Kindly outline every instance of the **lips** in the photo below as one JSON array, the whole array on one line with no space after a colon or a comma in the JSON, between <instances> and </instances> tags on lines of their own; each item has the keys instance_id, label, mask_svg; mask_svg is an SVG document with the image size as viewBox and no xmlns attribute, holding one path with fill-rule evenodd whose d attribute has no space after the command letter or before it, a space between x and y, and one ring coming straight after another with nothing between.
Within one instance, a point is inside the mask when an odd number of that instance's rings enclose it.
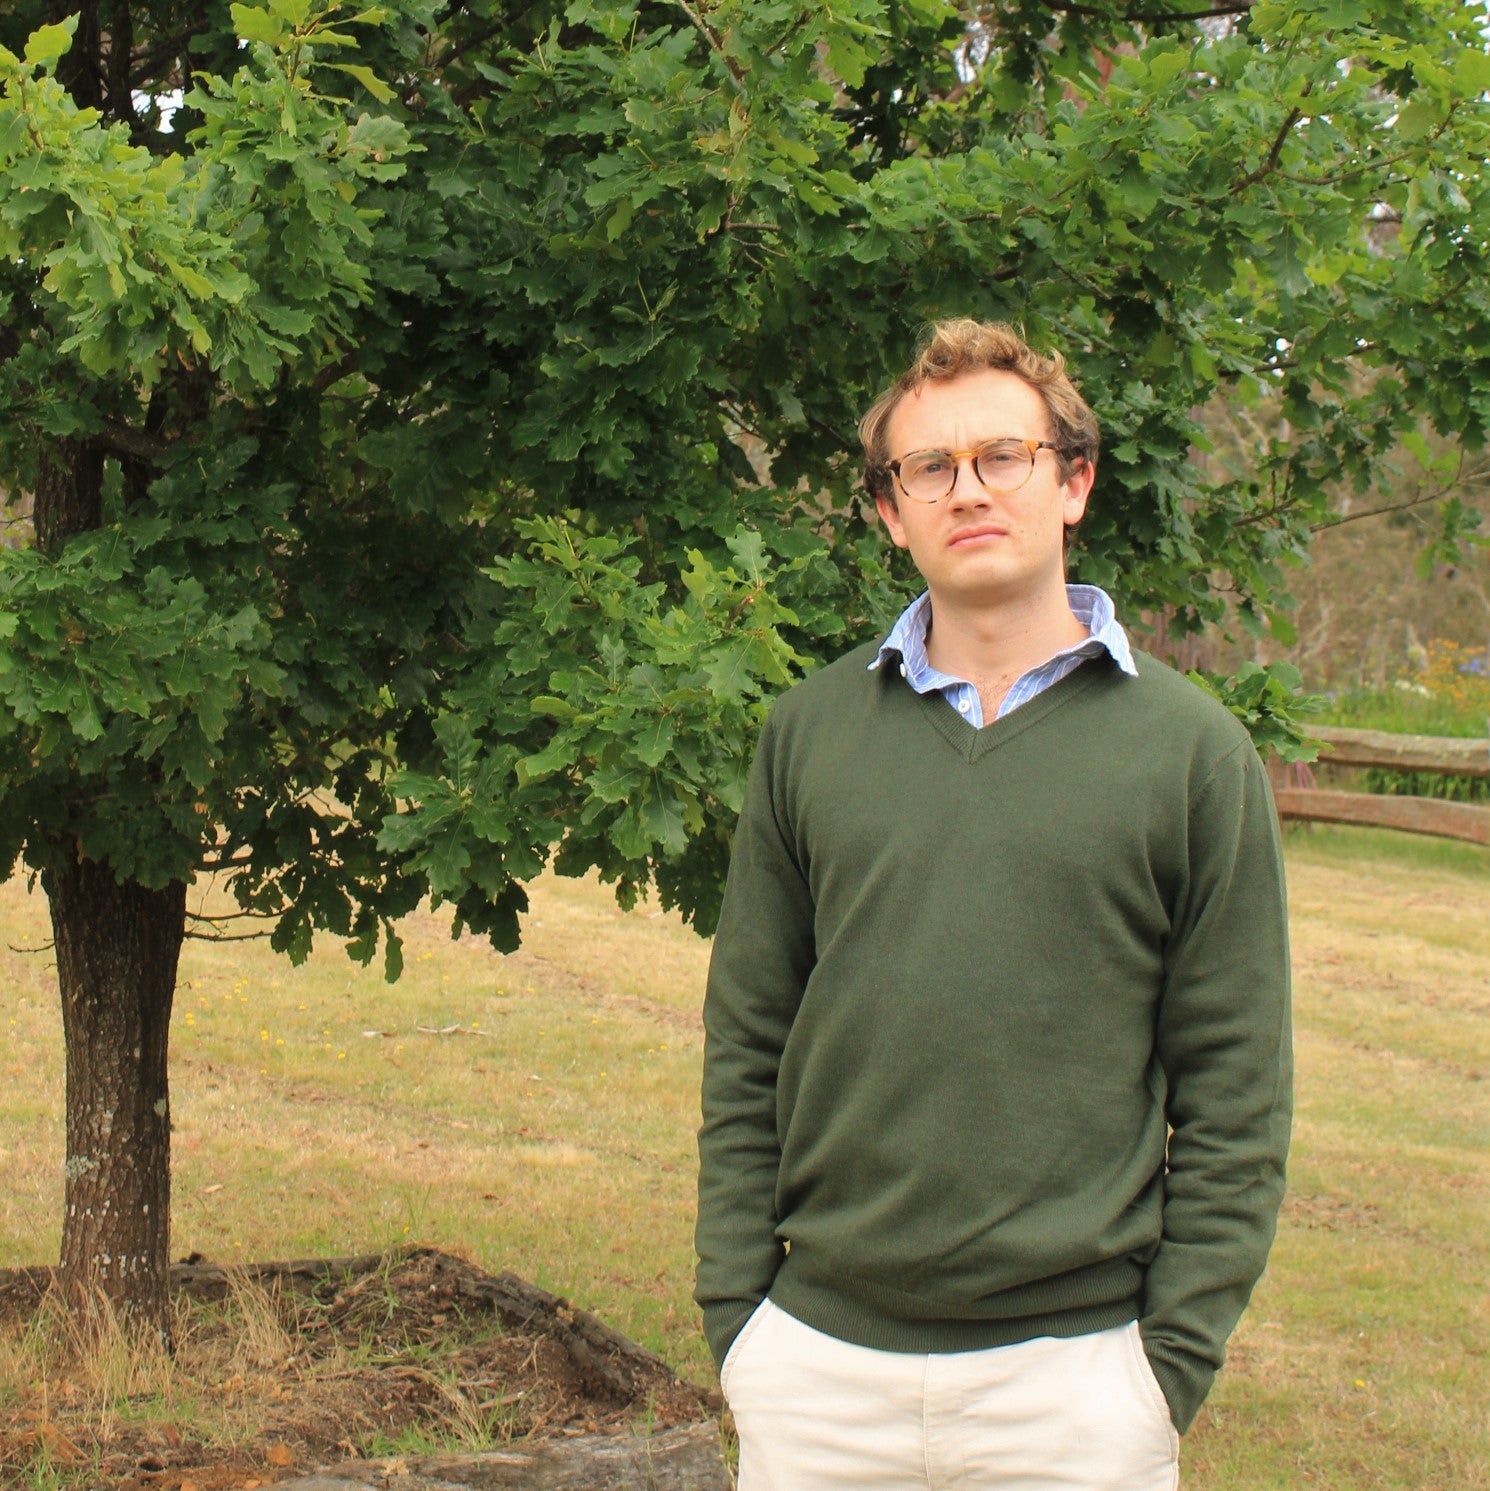
<instances>
[{"instance_id":1,"label":"lips","mask_svg":"<svg viewBox=\"0 0 1490 1491\"><path fill-rule=\"evenodd\" d=\"M953 533L948 542L948 547L954 548L979 539L1004 537L1008 536L1008 530L996 524L982 524L961 529Z\"/></svg>"}]
</instances>

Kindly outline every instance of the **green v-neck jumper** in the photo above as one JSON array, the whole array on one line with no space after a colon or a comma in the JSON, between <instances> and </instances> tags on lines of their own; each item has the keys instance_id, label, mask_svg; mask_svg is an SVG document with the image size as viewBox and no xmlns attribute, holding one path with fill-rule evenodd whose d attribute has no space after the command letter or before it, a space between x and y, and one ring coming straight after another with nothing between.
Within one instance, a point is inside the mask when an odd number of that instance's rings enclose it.
<instances>
[{"instance_id":1,"label":"green v-neck jumper","mask_svg":"<svg viewBox=\"0 0 1490 1491\"><path fill-rule=\"evenodd\" d=\"M706 995L697 1296L717 1363L764 1295L807 1324L846 1341L892 1351L951 1352L1100 1330L1136 1320L1177 1429L1187 1429L1224 1357L1224 1346L1264 1266L1282 1196L1291 1104L1288 953L1281 856L1271 794L1254 746L1230 713L1174 671L1139 653L1137 679L1096 658L1001 720L975 731L936 694L918 695L863 647L815 674L778 701L763 731L738 828Z\"/></svg>"}]
</instances>

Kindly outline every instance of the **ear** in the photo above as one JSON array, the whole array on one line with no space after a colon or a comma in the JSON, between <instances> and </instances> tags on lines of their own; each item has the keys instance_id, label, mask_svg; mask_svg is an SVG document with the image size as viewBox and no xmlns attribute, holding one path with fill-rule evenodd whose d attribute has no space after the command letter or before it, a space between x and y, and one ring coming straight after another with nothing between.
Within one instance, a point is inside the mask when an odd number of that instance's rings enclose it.
<instances>
[{"instance_id":1,"label":"ear","mask_svg":"<svg viewBox=\"0 0 1490 1491\"><path fill-rule=\"evenodd\" d=\"M1089 495L1095 481L1095 464L1089 460L1083 460L1081 465L1063 484L1063 524L1068 527L1075 527L1084 516Z\"/></svg>"},{"instance_id":2,"label":"ear","mask_svg":"<svg viewBox=\"0 0 1490 1491\"><path fill-rule=\"evenodd\" d=\"M908 548L909 544L897 505L893 498L882 493L876 497L876 507L893 543L900 548Z\"/></svg>"}]
</instances>

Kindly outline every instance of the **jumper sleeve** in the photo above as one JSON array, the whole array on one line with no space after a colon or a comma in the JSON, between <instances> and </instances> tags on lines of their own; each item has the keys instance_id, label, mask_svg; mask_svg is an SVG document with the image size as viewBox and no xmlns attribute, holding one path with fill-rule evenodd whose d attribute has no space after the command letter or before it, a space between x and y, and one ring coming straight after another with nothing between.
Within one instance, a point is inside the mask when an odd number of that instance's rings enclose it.
<instances>
[{"instance_id":1,"label":"jumper sleeve","mask_svg":"<svg viewBox=\"0 0 1490 1491\"><path fill-rule=\"evenodd\" d=\"M1149 1358L1181 1433L1189 1427L1224 1358L1224 1348L1264 1267L1282 1199L1291 1114L1292 1063L1288 948L1283 868L1276 816L1262 763L1248 740L1230 748L1195 790L1190 804L1186 880L1174 913L1157 1034L1157 1053L1166 1084L1170 1135L1161 1241L1147 1272L1141 1329Z\"/></svg>"},{"instance_id":2,"label":"jumper sleeve","mask_svg":"<svg viewBox=\"0 0 1490 1491\"><path fill-rule=\"evenodd\" d=\"M696 1243L699 1259L695 1297L703 1310L705 1332L718 1366L736 1335L769 1288L785 1254L777 1235L776 1189L781 1155L777 1123L777 1079L782 1053L814 961L814 915L808 885L784 823L779 708L763 729L735 838L723 905L712 954L704 1012L705 1040Z\"/></svg>"}]
</instances>

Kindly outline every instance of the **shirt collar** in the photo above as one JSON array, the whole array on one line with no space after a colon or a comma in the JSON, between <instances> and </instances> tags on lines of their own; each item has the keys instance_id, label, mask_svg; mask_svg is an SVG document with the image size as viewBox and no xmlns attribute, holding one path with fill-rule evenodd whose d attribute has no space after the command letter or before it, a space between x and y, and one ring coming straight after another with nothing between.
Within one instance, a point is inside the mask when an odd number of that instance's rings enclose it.
<instances>
[{"instance_id":1,"label":"shirt collar","mask_svg":"<svg viewBox=\"0 0 1490 1491\"><path fill-rule=\"evenodd\" d=\"M1115 607L1110 597L1099 587L1074 584L1065 586L1072 612L1090 634L1087 640L1056 654L1081 652L1093 655L1105 650L1124 673L1136 677L1138 672L1126 632L1115 617ZM931 671L926 654L926 641L931 612L930 592L924 592L901 613L868 667L871 671L880 668L892 654L901 659L909 675L924 675Z\"/></svg>"}]
</instances>

